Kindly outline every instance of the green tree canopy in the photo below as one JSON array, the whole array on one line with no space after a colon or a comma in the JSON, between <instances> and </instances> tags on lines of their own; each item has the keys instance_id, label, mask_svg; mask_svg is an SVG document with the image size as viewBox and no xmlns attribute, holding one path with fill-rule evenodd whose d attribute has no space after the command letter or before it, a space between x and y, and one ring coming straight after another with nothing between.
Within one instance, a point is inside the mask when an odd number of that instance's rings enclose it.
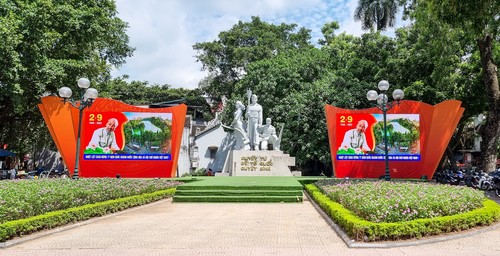
<instances>
[{"instance_id":1,"label":"green tree canopy","mask_svg":"<svg viewBox=\"0 0 500 256\"><path fill-rule=\"evenodd\" d=\"M384 30L389 27L393 27L395 24L397 11L401 1L399 0L359 0L358 5L355 10L354 16L354 20L362 22L362 28L366 30L376 28L376 31L380 31Z\"/></svg>"},{"instance_id":2,"label":"green tree canopy","mask_svg":"<svg viewBox=\"0 0 500 256\"><path fill-rule=\"evenodd\" d=\"M128 36L124 33L128 25L117 17L116 7L113 0L64 1L42 0L38 1L18 0L0 0L0 60L0 142L8 143L18 152L26 152L28 145L34 144L35 140L32 136L36 133L35 129L40 129L42 121L40 113L36 106L41 96L55 93L61 86L68 86L76 89L76 80L81 77L87 77L93 81L101 81L108 78L111 67L123 64L126 58L132 54L133 49L128 46ZM77 95L80 91L74 90Z\"/></svg>"},{"instance_id":3,"label":"green tree canopy","mask_svg":"<svg viewBox=\"0 0 500 256\"><path fill-rule=\"evenodd\" d=\"M240 21L229 30L220 33L217 40L210 42L197 43L192 46L198 53L197 58L203 65L203 69L210 72L209 80L202 83L208 86L202 88L207 92L215 99L219 99L223 95L230 97L233 91L233 87L247 72L247 68L248 64L256 61L273 58L280 53L292 49L311 48L309 41L311 37L310 30L303 28L297 29L297 25L293 24L285 24L277 25L271 24L261 21L259 17L252 17L251 22L244 22Z\"/></svg>"},{"instance_id":4,"label":"green tree canopy","mask_svg":"<svg viewBox=\"0 0 500 256\"><path fill-rule=\"evenodd\" d=\"M162 103L175 100L183 100L186 105L194 107L188 110L188 114L194 115L194 108L205 119L212 119L213 115L210 106L202 96L203 92L199 89L171 88L171 85L162 85L154 84L150 86L148 82L134 81L128 82L121 78L116 78L109 81L101 83L97 87L100 93L99 97L115 99L131 105L148 105L156 103Z\"/></svg>"},{"instance_id":5,"label":"green tree canopy","mask_svg":"<svg viewBox=\"0 0 500 256\"><path fill-rule=\"evenodd\" d=\"M500 1L496 0L430 0L426 1L417 2L415 13L416 24L420 24L424 26L436 21L444 24L448 26L452 29L463 30L463 36L476 43L482 73L483 85L480 91L486 95L487 113L486 123L483 130L481 147L482 155L482 170L491 171L495 170L498 154L498 149L500 141L500 94L497 63L498 59L498 49L493 48L498 44L500 28L500 22L499 18L500 8Z\"/></svg>"},{"instance_id":6,"label":"green tree canopy","mask_svg":"<svg viewBox=\"0 0 500 256\"><path fill-rule=\"evenodd\" d=\"M278 130L284 125L283 137L281 148L288 153L295 156L298 165L306 169L311 169L318 175L320 170L314 168L321 166L330 166L331 160L328 141L324 105L329 104L345 108L364 108L370 106L365 96L367 91L376 85L375 77L383 75L390 59L390 52L394 50L395 46L394 40L376 33L364 35L362 38L344 34L336 35L329 33L328 45L319 48L297 49L285 51L272 58L250 63L247 68L247 74L234 86L233 101L240 100L246 103L245 94L246 90L250 89L259 96L259 102L264 108L264 117L271 117ZM230 122L231 114L234 108L227 108L224 114L226 118L225 122ZM330 168L322 171L332 172Z\"/></svg>"}]
</instances>

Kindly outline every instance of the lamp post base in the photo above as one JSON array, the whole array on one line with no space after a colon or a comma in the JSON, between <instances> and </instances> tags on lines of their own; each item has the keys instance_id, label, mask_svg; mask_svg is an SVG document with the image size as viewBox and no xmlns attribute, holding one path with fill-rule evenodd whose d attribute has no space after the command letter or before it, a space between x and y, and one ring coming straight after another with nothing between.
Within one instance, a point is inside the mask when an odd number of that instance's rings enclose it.
<instances>
[{"instance_id":1,"label":"lamp post base","mask_svg":"<svg viewBox=\"0 0 500 256\"><path fill-rule=\"evenodd\" d=\"M386 173L384 177L385 182L386 181L390 181L391 179L390 175Z\"/></svg>"},{"instance_id":2,"label":"lamp post base","mask_svg":"<svg viewBox=\"0 0 500 256\"><path fill-rule=\"evenodd\" d=\"M78 169L75 169L73 175L72 174L72 179L76 180L79 179Z\"/></svg>"}]
</instances>

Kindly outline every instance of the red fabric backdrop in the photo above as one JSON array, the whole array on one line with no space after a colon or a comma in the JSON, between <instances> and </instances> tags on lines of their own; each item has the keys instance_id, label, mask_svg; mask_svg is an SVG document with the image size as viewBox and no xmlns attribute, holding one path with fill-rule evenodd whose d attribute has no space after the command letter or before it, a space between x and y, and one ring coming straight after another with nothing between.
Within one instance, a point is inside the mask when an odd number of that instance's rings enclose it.
<instances>
[{"instance_id":1,"label":"red fabric backdrop","mask_svg":"<svg viewBox=\"0 0 500 256\"><path fill-rule=\"evenodd\" d=\"M451 100L445 101L434 106L422 102L403 100L400 105L393 107L387 114L420 114L420 161L389 161L391 178L420 178L425 175L429 179L431 179L444 152L463 113L464 109L460 107L461 101ZM328 133L334 171L335 176L341 178L345 177L362 178L378 178L385 174L385 161L361 160L337 160L337 151L342 141L342 136L336 135L344 131L337 131L337 115L360 114L382 114L382 111L376 108L357 110L342 109L329 105L325 105Z\"/></svg>"},{"instance_id":2,"label":"red fabric backdrop","mask_svg":"<svg viewBox=\"0 0 500 256\"><path fill-rule=\"evenodd\" d=\"M153 109L136 107L111 99L97 98L91 107L84 110L83 118L89 118L87 113L105 113L103 114L116 113L112 116L120 116L124 112L172 113L171 160L83 160L83 152L88 142L83 140L85 134L92 134L93 128L90 132L85 130L86 125L82 125L81 138L79 174L82 177L114 177L119 174L123 177L134 177L138 178L157 177L175 177L175 176L187 106L183 104L174 107ZM42 103L38 105L57 147L64 161L71 173L73 173L74 169L76 153L76 142L79 111L68 103L64 104L60 98L53 96L48 96L41 99ZM123 133L117 133L117 140L119 145L123 143ZM123 118L119 120L119 128L123 123Z\"/></svg>"}]
</instances>

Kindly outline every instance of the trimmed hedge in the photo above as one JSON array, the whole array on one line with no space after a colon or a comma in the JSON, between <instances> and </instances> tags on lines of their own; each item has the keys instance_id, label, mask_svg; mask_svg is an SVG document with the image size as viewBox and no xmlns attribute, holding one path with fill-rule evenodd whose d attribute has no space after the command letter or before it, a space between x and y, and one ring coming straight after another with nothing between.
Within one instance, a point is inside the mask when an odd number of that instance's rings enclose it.
<instances>
[{"instance_id":1,"label":"trimmed hedge","mask_svg":"<svg viewBox=\"0 0 500 256\"><path fill-rule=\"evenodd\" d=\"M175 193L175 188L168 189L146 194L139 195L116 199L67 209L63 210L55 211L40 215L24 219L10 221L0 224L0 242L4 242L14 237L29 234L44 229L48 229L74 222L81 221L119 211L124 210L128 208L145 204L162 199L170 197Z\"/></svg>"},{"instance_id":2,"label":"trimmed hedge","mask_svg":"<svg viewBox=\"0 0 500 256\"><path fill-rule=\"evenodd\" d=\"M349 210L345 208L340 204L333 201L326 195L322 193L320 189L313 184L306 184L305 189L313 199L333 221L340 225L351 238L360 241L398 240L403 239L420 238L424 236L435 235L449 232L469 229L473 227L480 226L489 225L500 219L500 205L491 200L486 199L483 203L483 207L472 211L456 215L414 220L410 221L393 223L375 223L362 219Z\"/></svg>"}]
</instances>

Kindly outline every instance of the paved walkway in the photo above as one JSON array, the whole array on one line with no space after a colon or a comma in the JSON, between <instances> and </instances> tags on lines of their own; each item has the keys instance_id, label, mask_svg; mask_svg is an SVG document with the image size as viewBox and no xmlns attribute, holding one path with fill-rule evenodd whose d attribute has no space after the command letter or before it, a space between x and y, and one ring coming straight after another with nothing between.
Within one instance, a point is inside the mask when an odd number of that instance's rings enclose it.
<instances>
[{"instance_id":1,"label":"paved walkway","mask_svg":"<svg viewBox=\"0 0 500 256\"><path fill-rule=\"evenodd\" d=\"M22 238L28 240L0 250L1 256L34 255L40 256L49 255L118 255L122 256L163 255L309 255L317 256L326 255L449 255L500 255L500 225L489 231L457 239L414 246L387 248L349 248L307 200L302 203L260 203L172 203L170 199L157 202L75 225L70 229L62 227L59 232L49 231L53 234L40 233Z\"/></svg>"}]
</instances>

